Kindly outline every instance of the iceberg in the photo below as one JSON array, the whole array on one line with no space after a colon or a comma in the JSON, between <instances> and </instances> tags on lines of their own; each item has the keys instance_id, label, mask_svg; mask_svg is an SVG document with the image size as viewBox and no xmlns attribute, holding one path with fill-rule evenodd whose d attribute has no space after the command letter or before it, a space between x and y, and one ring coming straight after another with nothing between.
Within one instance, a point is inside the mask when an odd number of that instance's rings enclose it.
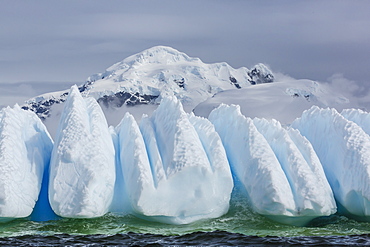
<instances>
[{"instance_id":1,"label":"iceberg","mask_svg":"<svg viewBox=\"0 0 370 247\"><path fill-rule=\"evenodd\" d=\"M90 98L82 98L77 86L73 86L66 101L59 125L55 143L52 153L50 165L49 190L49 200L52 208L56 214L63 217L78 218L89 218L101 216L108 212L113 197L116 173L115 170L115 152L111 134L108 128L106 120L100 107L94 99Z\"/></svg>"},{"instance_id":2,"label":"iceberg","mask_svg":"<svg viewBox=\"0 0 370 247\"><path fill-rule=\"evenodd\" d=\"M175 224L186 224L201 219L219 217L228 211L233 182L225 151L219 138L213 127L208 120L199 118L185 113L180 102L174 96L162 100L161 104L151 117L144 116L139 126L131 114L127 113L116 128L119 140L119 158L122 168L126 191L134 214L146 219Z\"/></svg>"},{"instance_id":3,"label":"iceberg","mask_svg":"<svg viewBox=\"0 0 370 247\"><path fill-rule=\"evenodd\" d=\"M17 104L12 108L3 108L0 112L0 222L7 221L17 218L27 217L31 215L37 201L45 199L40 194L44 176L44 172L48 169L53 142L46 128L38 117L32 112L22 110ZM45 209L49 206L46 201Z\"/></svg>"},{"instance_id":4,"label":"iceberg","mask_svg":"<svg viewBox=\"0 0 370 247\"><path fill-rule=\"evenodd\" d=\"M244 186L247 196L252 207L256 212L274 220L285 223L297 225L304 225L314 218L325 215L330 215L336 211L335 203L330 188L327 183L318 159L314 155L312 150L305 140L293 131L289 132L283 129L277 121L268 122L267 120L246 118L240 111L240 107L235 105L230 106L222 104L210 113L209 120L213 123L223 142L231 168L236 180ZM319 171L316 175L314 171ZM298 142L297 146L294 141Z\"/></svg>"},{"instance_id":5,"label":"iceberg","mask_svg":"<svg viewBox=\"0 0 370 247\"><path fill-rule=\"evenodd\" d=\"M73 86L68 94L54 144L43 122L33 113L21 109L18 105L0 110L0 222L26 217L36 221L50 220L59 217L76 218L90 218L99 217L109 212L123 214L131 213L143 219L173 224L186 224L203 219L220 217L228 211L231 194L235 184L236 196L244 193L254 211L273 220L287 224L304 225L316 217L327 216L338 212L362 220L370 221L370 146L369 113L354 109L344 110L339 114L335 109L322 109L316 106L306 111L287 128L278 121L261 118L250 119L242 114L239 106L222 104L211 112L208 119L186 113L179 99L174 96L164 98L159 106L151 116L144 115L139 123L129 112L125 114L118 126L109 128L101 108L94 98L82 96L77 86Z\"/></svg>"},{"instance_id":6,"label":"iceberg","mask_svg":"<svg viewBox=\"0 0 370 247\"><path fill-rule=\"evenodd\" d=\"M345 214L361 220L370 220L370 190L369 186L370 182L370 136L357 124L345 118L334 109L322 109L315 106L303 113L301 118L296 119L291 125L300 131L312 144L317 154L321 161L327 178L332 188L338 207L338 211Z\"/></svg>"}]
</instances>

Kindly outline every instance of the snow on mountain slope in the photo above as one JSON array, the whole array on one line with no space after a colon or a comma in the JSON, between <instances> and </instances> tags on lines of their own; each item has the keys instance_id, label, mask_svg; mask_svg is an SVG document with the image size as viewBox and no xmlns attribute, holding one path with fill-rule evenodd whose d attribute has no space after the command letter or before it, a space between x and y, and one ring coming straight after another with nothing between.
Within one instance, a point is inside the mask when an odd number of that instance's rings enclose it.
<instances>
[{"instance_id":1,"label":"snow on mountain slope","mask_svg":"<svg viewBox=\"0 0 370 247\"><path fill-rule=\"evenodd\" d=\"M38 117L33 113L22 110L17 104L12 108L3 108L0 112L0 222L15 218L28 217L32 212L37 200L41 200L40 191L43 179L44 173L49 168L50 155L53 145L51 138L46 128Z\"/></svg>"},{"instance_id":2,"label":"snow on mountain slope","mask_svg":"<svg viewBox=\"0 0 370 247\"><path fill-rule=\"evenodd\" d=\"M96 101L91 98L82 98L77 87L73 86L66 101L63 113L60 120L59 129L55 142L52 154L50 165L49 199L54 212L58 215L63 217L80 218L88 218L101 216L108 212L112 200L115 180L115 152L113 142L104 115Z\"/></svg>"},{"instance_id":3,"label":"snow on mountain slope","mask_svg":"<svg viewBox=\"0 0 370 247\"><path fill-rule=\"evenodd\" d=\"M316 105L302 114L301 118L297 119L292 123L292 127L298 129L312 144L316 152L322 163L327 178L333 191L338 204L338 210L344 211L363 220L370 220L370 136L364 132L362 128L355 123L346 119L334 109L320 109Z\"/></svg>"},{"instance_id":4,"label":"snow on mountain slope","mask_svg":"<svg viewBox=\"0 0 370 247\"><path fill-rule=\"evenodd\" d=\"M88 78L88 91L90 95L97 99L114 94L118 92L138 93L140 95L148 95L158 97L157 102L159 102L163 96L174 95L181 100L182 104L195 106L197 104L218 92L229 89L245 87L256 83L273 82L273 75L264 65L260 64L250 71L246 68L234 69L225 63L205 64L198 58L192 58L170 47L157 46L127 58L120 62L115 64L102 73L96 74Z\"/></svg>"},{"instance_id":5,"label":"snow on mountain slope","mask_svg":"<svg viewBox=\"0 0 370 247\"><path fill-rule=\"evenodd\" d=\"M336 207L332 193L318 160L306 159L311 156L310 145L305 149L301 147L305 142L298 138L294 139L301 148L297 147L287 131L276 121L271 122L261 119L252 120L242 115L238 106L221 105L210 113L209 119L213 123L223 142L233 173L244 186L251 205L255 211L272 219L280 222L297 225L303 225L318 216L330 215L336 212Z\"/></svg>"},{"instance_id":6,"label":"snow on mountain slope","mask_svg":"<svg viewBox=\"0 0 370 247\"><path fill-rule=\"evenodd\" d=\"M201 219L218 217L226 213L229 207L229 202L233 184L232 178L227 159L219 138L214 129L208 121L194 116L189 116L183 111L181 103L174 97L164 99L152 117L144 117L140 123L140 129L133 117L128 112L116 128L119 140L120 154L119 156L128 197L135 214L141 217L168 223L179 224L186 224Z\"/></svg>"},{"instance_id":7,"label":"snow on mountain slope","mask_svg":"<svg viewBox=\"0 0 370 247\"><path fill-rule=\"evenodd\" d=\"M201 103L194 109L194 113L200 116L207 117L212 110L216 108L222 103L240 105L241 111L244 115L252 118L256 117L270 119L275 119L284 124L289 124L296 118L301 116L302 112L314 105L321 107L325 107L329 106L341 110L345 108L359 108L360 106L356 98L348 98L332 89L330 85L307 80L284 79L284 80L268 84L262 84L238 90L228 90L221 92Z\"/></svg>"},{"instance_id":8,"label":"snow on mountain slope","mask_svg":"<svg viewBox=\"0 0 370 247\"><path fill-rule=\"evenodd\" d=\"M158 104L163 97L169 95L175 95L182 103L187 112L191 111L197 104L223 90L244 88L254 84L274 82L274 75L264 64L258 64L250 70L244 67L238 69L234 69L226 63L205 64L198 58L193 58L172 48L163 46L156 46L129 57L111 66L103 72L90 76L85 84L80 86L79 90L83 96L88 95L94 97L103 108L103 112L108 112L112 109L120 109L126 106ZM51 116L54 117L62 111L57 106L65 101L68 94L68 90L41 95L29 100L22 108L32 110L43 119L47 119ZM119 122L112 123L109 117L108 122L115 125ZM149 108L149 112L151 113L153 108Z\"/></svg>"}]
</instances>

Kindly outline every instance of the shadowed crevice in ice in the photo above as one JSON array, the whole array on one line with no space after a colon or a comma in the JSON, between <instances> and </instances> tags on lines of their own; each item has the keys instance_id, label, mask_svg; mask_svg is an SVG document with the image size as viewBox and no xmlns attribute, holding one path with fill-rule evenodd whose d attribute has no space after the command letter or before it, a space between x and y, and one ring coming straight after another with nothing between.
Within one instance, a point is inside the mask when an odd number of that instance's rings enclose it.
<instances>
[{"instance_id":1,"label":"shadowed crevice in ice","mask_svg":"<svg viewBox=\"0 0 370 247\"><path fill-rule=\"evenodd\" d=\"M110 126L109 128L115 148L116 155L115 156L115 165L116 177L114 187L114 192L111 206L110 207L109 212L120 215L127 214L131 212L131 207L128 199L123 176L122 167L120 163L120 144L118 139L118 135L115 130L113 126Z\"/></svg>"},{"instance_id":2,"label":"shadowed crevice in ice","mask_svg":"<svg viewBox=\"0 0 370 247\"><path fill-rule=\"evenodd\" d=\"M30 218L30 220L35 221L44 221L55 220L59 218L54 212L51 207L48 196L49 176L49 168L50 158L49 159L48 163L45 168L44 177L43 175L41 190L40 189L40 194L37 201ZM50 157L50 153L49 156Z\"/></svg>"}]
</instances>

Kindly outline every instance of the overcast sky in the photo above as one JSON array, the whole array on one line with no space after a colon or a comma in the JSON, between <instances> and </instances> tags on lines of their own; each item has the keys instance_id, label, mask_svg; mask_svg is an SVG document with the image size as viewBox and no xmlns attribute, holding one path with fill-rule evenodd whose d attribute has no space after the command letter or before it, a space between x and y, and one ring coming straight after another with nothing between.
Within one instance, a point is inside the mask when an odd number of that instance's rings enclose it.
<instances>
[{"instance_id":1,"label":"overcast sky","mask_svg":"<svg viewBox=\"0 0 370 247\"><path fill-rule=\"evenodd\" d=\"M26 82L59 83L60 90L68 83L83 83L89 75L103 71L111 65L131 55L156 45L167 45L209 63L225 61L235 68L243 66L250 67L259 62L268 64L273 71L281 72L296 78L306 78L325 82L334 74L342 73L344 77L363 85L369 83L370 71L370 1L341 0L325 1L273 0L269 1L223 0L146 0L96 0L92 1L66 0L61 1L47 0L0 0L0 91L9 83L16 83L18 88Z\"/></svg>"}]
</instances>

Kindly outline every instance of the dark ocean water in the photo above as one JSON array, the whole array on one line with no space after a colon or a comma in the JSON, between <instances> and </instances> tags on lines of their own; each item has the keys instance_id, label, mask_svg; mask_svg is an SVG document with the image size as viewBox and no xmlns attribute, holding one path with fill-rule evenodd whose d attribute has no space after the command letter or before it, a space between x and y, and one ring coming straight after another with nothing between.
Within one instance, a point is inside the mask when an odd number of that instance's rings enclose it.
<instances>
[{"instance_id":1,"label":"dark ocean water","mask_svg":"<svg viewBox=\"0 0 370 247\"><path fill-rule=\"evenodd\" d=\"M61 234L49 236L35 235L29 235L6 238L0 238L0 245L3 246L175 246L243 246L247 245L256 246L370 246L370 234L343 236L313 236L289 237L267 236L265 237L251 236L223 231L215 231L213 232L196 232L183 235L167 236L151 234L132 233L109 235L75 235Z\"/></svg>"}]
</instances>

